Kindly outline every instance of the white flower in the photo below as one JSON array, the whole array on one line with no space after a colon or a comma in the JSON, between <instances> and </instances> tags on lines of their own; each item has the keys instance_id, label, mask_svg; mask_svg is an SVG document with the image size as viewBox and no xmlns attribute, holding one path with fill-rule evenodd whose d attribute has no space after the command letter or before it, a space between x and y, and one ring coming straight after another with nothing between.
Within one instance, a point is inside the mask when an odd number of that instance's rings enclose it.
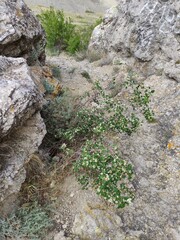
<instances>
[{"instance_id":1,"label":"white flower","mask_svg":"<svg viewBox=\"0 0 180 240\"><path fill-rule=\"evenodd\" d=\"M67 146L64 142L61 146L61 149L65 149Z\"/></svg>"},{"instance_id":2,"label":"white flower","mask_svg":"<svg viewBox=\"0 0 180 240\"><path fill-rule=\"evenodd\" d=\"M127 201L128 204L132 203L132 199L130 198L128 198Z\"/></svg>"}]
</instances>

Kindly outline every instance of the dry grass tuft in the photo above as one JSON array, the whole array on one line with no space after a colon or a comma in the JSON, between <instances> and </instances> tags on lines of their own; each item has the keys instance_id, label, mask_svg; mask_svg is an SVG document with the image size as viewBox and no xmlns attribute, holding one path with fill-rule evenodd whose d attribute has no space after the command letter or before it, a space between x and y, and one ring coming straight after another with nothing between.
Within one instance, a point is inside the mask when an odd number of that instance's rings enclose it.
<instances>
[{"instance_id":1,"label":"dry grass tuft","mask_svg":"<svg viewBox=\"0 0 180 240\"><path fill-rule=\"evenodd\" d=\"M62 156L59 156L59 161L50 162L45 159L38 154L32 154L26 162L25 167L27 174L26 180L22 185L20 193L20 200L22 204L33 202L37 202L42 205L49 203L57 199L57 197L62 193L59 187L59 183L63 181L66 176L71 174L71 166L73 161L75 160L76 154L74 154L70 157L63 161Z\"/></svg>"}]
</instances>

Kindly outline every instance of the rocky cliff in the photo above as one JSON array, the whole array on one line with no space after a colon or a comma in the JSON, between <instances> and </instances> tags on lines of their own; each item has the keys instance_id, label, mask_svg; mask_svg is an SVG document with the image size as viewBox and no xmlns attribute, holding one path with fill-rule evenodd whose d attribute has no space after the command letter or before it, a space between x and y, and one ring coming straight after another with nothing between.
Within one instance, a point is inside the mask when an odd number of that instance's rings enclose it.
<instances>
[{"instance_id":1,"label":"rocky cliff","mask_svg":"<svg viewBox=\"0 0 180 240\"><path fill-rule=\"evenodd\" d=\"M0 56L0 83L0 214L5 214L11 211L13 207L13 203L26 177L26 173L24 167L25 163L34 152L37 151L46 132L45 125L39 113L42 105L42 95L34 81L33 82L31 71L27 64L43 64L44 62L45 38L44 33L38 21L26 6L22 0L2 0L0 3Z\"/></svg>"}]
</instances>

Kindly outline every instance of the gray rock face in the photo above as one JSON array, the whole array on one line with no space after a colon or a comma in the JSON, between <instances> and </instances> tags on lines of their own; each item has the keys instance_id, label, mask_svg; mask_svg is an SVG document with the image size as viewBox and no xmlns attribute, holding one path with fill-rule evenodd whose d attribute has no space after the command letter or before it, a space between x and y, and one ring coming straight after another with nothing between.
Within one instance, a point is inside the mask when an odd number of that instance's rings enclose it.
<instances>
[{"instance_id":1,"label":"gray rock face","mask_svg":"<svg viewBox=\"0 0 180 240\"><path fill-rule=\"evenodd\" d=\"M46 133L45 125L39 113L34 114L24 125L18 128L13 133L10 138L4 141L0 145L0 205L0 215L5 215L13 210L14 206L13 202L16 200L18 192L19 192L22 184L25 180L26 176L26 172L24 167L25 163L32 154L37 151Z\"/></svg>"},{"instance_id":2,"label":"gray rock face","mask_svg":"<svg viewBox=\"0 0 180 240\"><path fill-rule=\"evenodd\" d=\"M179 77L180 43L180 2L177 0L169 0L165 1L157 0L150 0L146 1L144 0L136 1L120 0L118 6L109 10L106 15L102 24L100 25L94 30L89 48L89 50L95 50L99 52L106 52L116 55L118 54L121 58L126 60L129 65L137 67L142 66L141 71L148 75L165 72L170 77L179 82L180 81Z\"/></svg>"},{"instance_id":3,"label":"gray rock face","mask_svg":"<svg viewBox=\"0 0 180 240\"><path fill-rule=\"evenodd\" d=\"M146 85L156 90L151 105L154 110L156 119L156 123L150 124L144 123L137 133L133 134L129 139L121 137L119 139L120 148L124 156L132 162L134 166L136 175L135 177L134 186L136 189L136 198L133 204L122 211L119 211L118 214L121 218L123 223L123 233L125 229L125 236L133 237L137 237L133 239L149 239L172 240L176 240L180 238L179 225L179 221L178 217L179 213L179 192L180 188L179 169L179 161L180 157L179 153L180 141L180 111L179 107L180 97L180 93L179 84L171 80L160 77L154 75L148 78L145 82Z\"/></svg>"},{"instance_id":4,"label":"gray rock face","mask_svg":"<svg viewBox=\"0 0 180 240\"><path fill-rule=\"evenodd\" d=\"M38 148L41 143L46 132L45 125L40 115L39 111L42 105L42 95L39 91L38 88L32 79L30 70L27 63L30 65L38 63L44 63L45 57L44 51L45 45L44 31L39 23L24 3L23 0L1 0L0 5L0 55L5 55L0 57L0 215L4 215L11 211L14 207L13 202L17 199L17 195L26 177L26 172L24 167L25 163ZM24 58L16 58L20 56Z\"/></svg>"},{"instance_id":5,"label":"gray rock face","mask_svg":"<svg viewBox=\"0 0 180 240\"><path fill-rule=\"evenodd\" d=\"M24 57L27 61L28 65L33 65L36 63L40 63L44 64L45 58L45 36L44 31L41 26L39 22L26 5L23 0L1 0L0 7L0 54L9 57Z\"/></svg>"},{"instance_id":6,"label":"gray rock face","mask_svg":"<svg viewBox=\"0 0 180 240\"><path fill-rule=\"evenodd\" d=\"M26 177L26 172L24 168L24 164L33 153L37 151L39 146L41 143L46 132L45 125L39 113L42 103L42 96L38 90L30 75L30 72L25 59L21 58L9 58L0 56L0 141L0 214L6 214L12 210L14 205L13 204L21 187L21 185L24 181Z\"/></svg>"},{"instance_id":7,"label":"gray rock face","mask_svg":"<svg viewBox=\"0 0 180 240\"><path fill-rule=\"evenodd\" d=\"M17 126L23 123L32 116L34 112L40 109L42 97L39 92L35 84L31 78L29 70L25 60L22 58L8 58L0 56L0 140L5 136Z\"/></svg>"}]
</instances>

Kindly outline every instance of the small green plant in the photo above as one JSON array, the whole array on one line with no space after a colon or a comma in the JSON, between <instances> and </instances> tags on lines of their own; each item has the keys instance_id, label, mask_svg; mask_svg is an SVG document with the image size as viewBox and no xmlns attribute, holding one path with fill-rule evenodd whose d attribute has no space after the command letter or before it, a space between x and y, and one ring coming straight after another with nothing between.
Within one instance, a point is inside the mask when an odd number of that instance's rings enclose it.
<instances>
[{"instance_id":1,"label":"small green plant","mask_svg":"<svg viewBox=\"0 0 180 240\"><path fill-rule=\"evenodd\" d=\"M52 75L56 78L59 79L61 78L61 75L60 68L56 66L51 66Z\"/></svg>"},{"instance_id":2,"label":"small green plant","mask_svg":"<svg viewBox=\"0 0 180 240\"><path fill-rule=\"evenodd\" d=\"M85 70L81 72L81 74L85 79L86 77L87 81L91 82L91 78L89 74L86 70Z\"/></svg>"},{"instance_id":3,"label":"small green plant","mask_svg":"<svg viewBox=\"0 0 180 240\"><path fill-rule=\"evenodd\" d=\"M150 87L146 88L145 87L143 83L138 83L135 78L134 75L134 73L130 71L128 76L128 80L124 83L127 89L129 85L133 90L133 92L132 96L131 101L133 108L135 108L139 107L143 113L144 116L147 121L152 122L154 121L154 114L152 110L151 110L149 106L151 99L151 97L154 92Z\"/></svg>"},{"instance_id":4,"label":"small green plant","mask_svg":"<svg viewBox=\"0 0 180 240\"><path fill-rule=\"evenodd\" d=\"M43 240L47 230L48 229L53 226L52 220L50 220L49 211L47 207L42 207L40 206L36 203L33 204L26 207L22 207L18 209L15 213L10 215L8 218L4 219L0 218L0 239L4 240L8 238L18 239L22 239L29 238L33 240Z\"/></svg>"},{"instance_id":5,"label":"small green plant","mask_svg":"<svg viewBox=\"0 0 180 240\"><path fill-rule=\"evenodd\" d=\"M92 11L87 9L85 12L86 13L94 14L93 13L95 12Z\"/></svg>"},{"instance_id":6,"label":"small green plant","mask_svg":"<svg viewBox=\"0 0 180 240\"><path fill-rule=\"evenodd\" d=\"M108 150L109 146L105 142L103 139L96 141L94 140L90 141L88 140L82 149L81 156L74 165L74 170L76 174L78 180L82 185L84 189L88 188L90 186L96 189L97 194L103 197L110 202L115 204L119 208L123 208L127 204L128 204L133 200L134 196L132 189L130 187L130 180L132 179L133 173L132 165L123 160L122 159L117 151Z\"/></svg>"},{"instance_id":7,"label":"small green plant","mask_svg":"<svg viewBox=\"0 0 180 240\"><path fill-rule=\"evenodd\" d=\"M54 86L50 84L47 80L44 80L43 84L46 91L46 93L51 94L54 90Z\"/></svg>"}]
</instances>

